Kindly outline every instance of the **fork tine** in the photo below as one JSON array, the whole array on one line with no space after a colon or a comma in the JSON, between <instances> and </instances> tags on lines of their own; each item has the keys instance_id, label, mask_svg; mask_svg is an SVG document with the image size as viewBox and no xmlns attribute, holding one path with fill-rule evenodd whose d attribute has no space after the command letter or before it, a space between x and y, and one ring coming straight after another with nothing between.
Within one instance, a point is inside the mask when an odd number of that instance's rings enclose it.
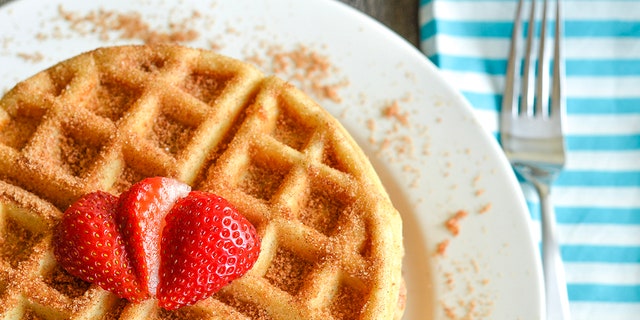
<instances>
[{"instance_id":1,"label":"fork tine","mask_svg":"<svg viewBox=\"0 0 640 320\"><path fill-rule=\"evenodd\" d=\"M549 99L549 55L546 49L547 37L547 18L549 9L548 6L548 0L544 0L543 4L541 24L538 59L538 65L536 89L536 102L534 115L544 117L549 117L548 103Z\"/></svg>"},{"instance_id":2,"label":"fork tine","mask_svg":"<svg viewBox=\"0 0 640 320\"><path fill-rule=\"evenodd\" d=\"M527 34L526 50L524 60L523 78L520 108L520 114L523 115L533 116L534 112L533 106L534 98L533 94L535 82L535 66L534 62L535 56L535 38L536 16L536 0L531 0L530 11Z\"/></svg>"},{"instance_id":3,"label":"fork tine","mask_svg":"<svg viewBox=\"0 0 640 320\"><path fill-rule=\"evenodd\" d=\"M517 102L518 98L518 91L520 80L520 61L522 42L521 26L522 22L522 9L524 0L520 0L517 5L516 12L516 17L513 26L508 62L505 80L505 89L503 94L502 109L503 121L500 122L504 125L508 125L510 116L516 116L518 112Z\"/></svg>"},{"instance_id":4,"label":"fork tine","mask_svg":"<svg viewBox=\"0 0 640 320\"><path fill-rule=\"evenodd\" d=\"M554 37L554 51L553 88L551 98L551 116L560 120L563 115L563 99L564 99L562 90L565 77L564 72L562 45L563 29L562 9L561 0L556 0L555 28Z\"/></svg>"}]
</instances>

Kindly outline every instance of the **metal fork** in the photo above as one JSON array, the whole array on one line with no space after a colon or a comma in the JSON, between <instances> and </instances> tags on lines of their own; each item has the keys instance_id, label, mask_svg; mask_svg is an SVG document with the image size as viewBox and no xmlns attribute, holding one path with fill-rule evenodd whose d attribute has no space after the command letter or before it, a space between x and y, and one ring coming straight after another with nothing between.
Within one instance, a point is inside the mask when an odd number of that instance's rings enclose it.
<instances>
[{"instance_id":1,"label":"metal fork","mask_svg":"<svg viewBox=\"0 0 640 320\"><path fill-rule=\"evenodd\" d=\"M548 0L543 0L541 21L537 19L538 6L535 0L530 1L529 19L524 56L524 63L521 76L521 61L523 57L523 41L522 28L524 0L519 0L513 30L500 123L501 143L504 151L515 171L534 186L539 196L541 205L542 253L545 285L547 320L570 319L566 284L557 236L555 214L551 198L551 185L565 165L565 145L562 128L565 110L563 92L564 72L562 52L562 31L561 0L555 0L555 22L552 79L549 74L550 59L548 50L547 17L553 9ZM540 36L536 42L536 21L540 21ZM550 79L551 81L551 99L549 99ZM538 66L536 73L535 66L536 57Z\"/></svg>"}]
</instances>

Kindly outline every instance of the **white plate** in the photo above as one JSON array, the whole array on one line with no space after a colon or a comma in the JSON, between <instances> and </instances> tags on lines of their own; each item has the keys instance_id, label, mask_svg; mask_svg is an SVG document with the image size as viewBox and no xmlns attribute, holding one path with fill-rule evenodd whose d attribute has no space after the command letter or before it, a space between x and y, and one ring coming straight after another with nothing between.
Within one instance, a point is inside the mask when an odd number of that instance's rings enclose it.
<instances>
[{"instance_id":1,"label":"white plate","mask_svg":"<svg viewBox=\"0 0 640 320\"><path fill-rule=\"evenodd\" d=\"M332 78L320 79L325 84L349 82L337 90L342 99L340 103L318 97L319 101L342 122L370 157L404 220L406 255L404 266L408 289L408 302L405 319L449 319L453 318L540 319L542 312L541 276L537 251L531 236L526 208L514 176L494 139L481 128L466 101L443 80L434 66L416 49L380 24L341 3L326 0L214 1L183 0L178 2L157 0L138 1L112 0L99 5L89 1L71 0L17 0L0 8L0 91L6 91L17 82L58 61L99 46L141 42L137 39L121 39L117 31L108 31L109 41L92 32L80 32L61 17L60 8L81 17L93 12L140 13L142 19L158 32L167 32L170 20L198 31L199 37L187 45L207 48L218 47L219 52L242 59L260 56L269 60L268 50L299 50L303 46L327 59L332 67ZM459 221L460 233L455 237L444 223L460 210L466 210L469 215ZM400 115L408 115L406 125L400 118L382 117L382 110L394 101L398 102ZM449 240L445 254L436 254L437 244ZM85 23L75 27L88 31L96 25ZM381 148L386 137L389 147Z\"/></svg>"}]
</instances>

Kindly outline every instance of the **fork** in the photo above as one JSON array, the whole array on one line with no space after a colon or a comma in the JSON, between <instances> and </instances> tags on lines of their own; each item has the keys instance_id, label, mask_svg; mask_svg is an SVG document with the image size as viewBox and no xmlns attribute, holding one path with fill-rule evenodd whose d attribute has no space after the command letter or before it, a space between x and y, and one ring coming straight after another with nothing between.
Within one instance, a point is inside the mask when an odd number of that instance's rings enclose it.
<instances>
[{"instance_id":1,"label":"fork","mask_svg":"<svg viewBox=\"0 0 640 320\"><path fill-rule=\"evenodd\" d=\"M530 1L529 24L527 30L524 63L521 76L521 64L524 39L522 29L524 0L520 0L517 6L516 16L514 24L500 122L500 131L502 147L514 170L535 187L540 199L541 209L542 255L546 302L547 320L570 319L567 290L556 228L555 214L551 198L551 185L564 167L565 159L565 145L562 128L565 115L563 91L564 73L562 50L562 32L561 0L555 0L555 22L553 48L553 60L552 79L549 74L550 60L550 53L547 49L547 17L553 10L548 0L543 0L539 39L536 42L536 21L538 6L535 0ZM537 57L537 71L534 69ZM551 100L549 97L551 79Z\"/></svg>"}]
</instances>

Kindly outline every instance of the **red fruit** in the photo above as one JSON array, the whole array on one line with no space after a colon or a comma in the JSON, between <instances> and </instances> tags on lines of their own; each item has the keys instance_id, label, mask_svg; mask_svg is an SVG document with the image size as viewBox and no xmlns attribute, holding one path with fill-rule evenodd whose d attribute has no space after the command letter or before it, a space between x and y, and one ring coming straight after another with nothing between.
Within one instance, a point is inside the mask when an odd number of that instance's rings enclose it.
<instances>
[{"instance_id":1,"label":"red fruit","mask_svg":"<svg viewBox=\"0 0 640 320\"><path fill-rule=\"evenodd\" d=\"M154 177L145 179L135 184L127 191L120 196L116 219L128 253L133 263L135 273L141 284L141 289L155 297L158 282L158 273L160 257L160 235L164 226L164 218L177 200L186 196L190 190L190 186L177 180L160 177Z\"/></svg>"},{"instance_id":2,"label":"red fruit","mask_svg":"<svg viewBox=\"0 0 640 320\"><path fill-rule=\"evenodd\" d=\"M146 292L142 291L133 271L132 265L127 257L123 240L117 229L115 221L115 211L117 206L118 198L108 193L98 191L84 196L66 210L55 234L55 239L53 243L55 256L60 265L71 274L85 281L95 283L104 289L112 292L124 298L134 301L140 301L147 297Z\"/></svg>"},{"instance_id":3,"label":"red fruit","mask_svg":"<svg viewBox=\"0 0 640 320\"><path fill-rule=\"evenodd\" d=\"M54 254L61 265L71 274L101 287L131 301L139 301L151 297L157 297L162 308L173 309L192 304L211 295L229 282L243 275L253 266L259 254L260 244L255 228L225 200L213 194L195 191L190 193L190 186L176 180L158 177L145 179L135 184L118 198L110 194L99 191L84 196L66 211L54 237Z\"/></svg>"},{"instance_id":4,"label":"red fruit","mask_svg":"<svg viewBox=\"0 0 640 320\"><path fill-rule=\"evenodd\" d=\"M166 217L166 224L162 234L162 246L160 270L160 281L157 294L160 306L166 309L173 309L192 304L211 295L228 283L246 273L256 261L260 250L260 243L255 228L224 199L215 195L196 191L191 191L188 196L178 201Z\"/></svg>"}]
</instances>

